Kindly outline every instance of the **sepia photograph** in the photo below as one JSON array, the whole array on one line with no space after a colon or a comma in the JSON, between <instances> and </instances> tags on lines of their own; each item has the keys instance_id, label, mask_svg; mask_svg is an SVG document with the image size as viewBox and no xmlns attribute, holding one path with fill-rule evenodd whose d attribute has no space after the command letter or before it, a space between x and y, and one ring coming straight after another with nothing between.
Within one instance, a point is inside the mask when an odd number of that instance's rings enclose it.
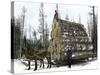
<instances>
[{"instance_id":1,"label":"sepia photograph","mask_svg":"<svg viewBox=\"0 0 100 75\"><path fill-rule=\"evenodd\" d=\"M63 71L82 70L97 69L98 67L98 62L97 64L98 56L98 43L97 45L98 37L97 33L98 21L98 9L96 6L73 4L67 4L53 3L33 2L16 1L12 1L11 4L11 72L14 73L29 73L48 72Z\"/></svg>"}]
</instances>

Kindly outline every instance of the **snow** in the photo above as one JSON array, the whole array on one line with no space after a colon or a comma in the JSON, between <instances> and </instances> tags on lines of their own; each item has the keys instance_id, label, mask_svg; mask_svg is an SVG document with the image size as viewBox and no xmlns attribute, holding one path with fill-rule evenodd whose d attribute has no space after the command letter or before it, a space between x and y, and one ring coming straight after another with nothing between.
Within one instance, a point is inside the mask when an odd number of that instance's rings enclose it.
<instances>
[{"instance_id":1,"label":"snow","mask_svg":"<svg viewBox=\"0 0 100 75\"><path fill-rule=\"evenodd\" d=\"M34 60L31 64L33 65L31 65L31 69L30 70L26 70L28 69L27 62L28 61L18 60L14 60L14 64L15 74L24 73L32 73L45 72L52 72L57 71L55 72L60 71L68 71L79 70L83 70L96 69L98 68L98 61L97 60L91 61L90 60L87 64L85 63L77 65L72 65L71 69L70 67L69 69L68 66L54 67L53 65L51 68L47 68L47 64L45 61L45 67L43 68L39 68L39 66L38 64L38 68L35 72L34 69ZM39 60L38 63L39 64Z\"/></svg>"}]
</instances>

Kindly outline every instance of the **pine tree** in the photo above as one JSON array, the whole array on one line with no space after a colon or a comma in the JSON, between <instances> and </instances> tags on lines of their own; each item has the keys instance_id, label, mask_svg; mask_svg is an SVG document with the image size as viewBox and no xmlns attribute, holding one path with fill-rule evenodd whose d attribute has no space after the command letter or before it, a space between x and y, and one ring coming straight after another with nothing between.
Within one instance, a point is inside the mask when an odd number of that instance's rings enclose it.
<instances>
[{"instance_id":1,"label":"pine tree","mask_svg":"<svg viewBox=\"0 0 100 75\"><path fill-rule=\"evenodd\" d=\"M44 35L44 39L45 41L44 42L46 51L48 49L49 43L49 30L47 26L47 22L45 25Z\"/></svg>"},{"instance_id":2,"label":"pine tree","mask_svg":"<svg viewBox=\"0 0 100 75\"><path fill-rule=\"evenodd\" d=\"M96 6L95 8L95 6L91 6L92 10L92 12L90 14L92 18L92 22L93 20L92 25L92 30L91 28L92 35L91 35L93 46L93 52L97 54L97 17L95 11Z\"/></svg>"},{"instance_id":3,"label":"pine tree","mask_svg":"<svg viewBox=\"0 0 100 75\"><path fill-rule=\"evenodd\" d=\"M21 30L20 42L20 59L22 55L21 54L22 54L23 42L24 35L23 34L25 22L26 10L26 8L24 6L22 9L22 13L21 17L22 19L20 28Z\"/></svg>"},{"instance_id":4,"label":"pine tree","mask_svg":"<svg viewBox=\"0 0 100 75\"><path fill-rule=\"evenodd\" d=\"M79 14L79 22L81 25L81 16Z\"/></svg>"},{"instance_id":5,"label":"pine tree","mask_svg":"<svg viewBox=\"0 0 100 75\"><path fill-rule=\"evenodd\" d=\"M40 35L41 34L43 46L45 47L44 42L44 8L43 10L44 4L42 3L40 4L39 15L39 23L40 21L39 30Z\"/></svg>"},{"instance_id":6,"label":"pine tree","mask_svg":"<svg viewBox=\"0 0 100 75\"><path fill-rule=\"evenodd\" d=\"M68 21L69 20L68 11L67 11L65 19L66 20Z\"/></svg>"},{"instance_id":7,"label":"pine tree","mask_svg":"<svg viewBox=\"0 0 100 75\"><path fill-rule=\"evenodd\" d=\"M49 32L47 26L47 24L45 20L46 15L44 13L44 8L43 10L44 4L42 3L40 4L39 15L39 23L40 23L39 27L39 31L41 38L42 43L44 50L46 50L48 46L48 38Z\"/></svg>"},{"instance_id":8,"label":"pine tree","mask_svg":"<svg viewBox=\"0 0 100 75\"><path fill-rule=\"evenodd\" d=\"M17 19L15 19L14 30L14 41L13 39L14 43L14 49L15 47L14 51L15 49L14 54L14 58L19 58L20 57L19 53L20 55L20 43L21 31L20 27L21 25L21 21L20 23L21 19L19 18Z\"/></svg>"}]
</instances>

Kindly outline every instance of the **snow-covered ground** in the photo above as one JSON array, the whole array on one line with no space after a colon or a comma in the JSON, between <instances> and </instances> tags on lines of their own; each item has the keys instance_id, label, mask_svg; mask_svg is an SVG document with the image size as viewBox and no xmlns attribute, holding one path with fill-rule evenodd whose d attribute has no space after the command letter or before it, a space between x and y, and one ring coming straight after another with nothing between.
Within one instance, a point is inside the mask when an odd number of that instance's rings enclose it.
<instances>
[{"instance_id":1,"label":"snow-covered ground","mask_svg":"<svg viewBox=\"0 0 100 75\"><path fill-rule=\"evenodd\" d=\"M34 62L30 63L33 65L31 65L31 69L29 70L27 70L28 66L27 65L27 61L18 60L14 60L14 69L15 73L33 73L44 72L48 72L61 71L65 71L78 70L84 70L93 69L97 69L98 67L98 61L97 60L91 61L86 64L84 63L85 64L74 65L73 64L71 68L68 68L68 66L55 67L53 65L52 68L46 68L47 66L45 62L45 68L43 69L44 68L39 68L39 67L38 65L38 70L34 71L33 72L34 68ZM38 61L38 63L39 63L39 62Z\"/></svg>"}]
</instances>

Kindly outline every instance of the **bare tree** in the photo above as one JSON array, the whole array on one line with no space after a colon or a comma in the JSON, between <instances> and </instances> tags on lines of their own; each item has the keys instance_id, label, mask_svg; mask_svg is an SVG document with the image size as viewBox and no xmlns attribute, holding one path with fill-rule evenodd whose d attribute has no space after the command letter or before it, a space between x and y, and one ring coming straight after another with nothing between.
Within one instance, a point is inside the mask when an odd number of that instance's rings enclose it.
<instances>
[{"instance_id":1,"label":"bare tree","mask_svg":"<svg viewBox=\"0 0 100 75\"><path fill-rule=\"evenodd\" d=\"M45 42L45 48L47 51L47 49L49 45L49 28L47 27L47 23L45 23L45 32L44 36Z\"/></svg>"},{"instance_id":2,"label":"bare tree","mask_svg":"<svg viewBox=\"0 0 100 75\"><path fill-rule=\"evenodd\" d=\"M67 11L65 19L66 20L68 21L69 20L68 11Z\"/></svg>"},{"instance_id":3,"label":"bare tree","mask_svg":"<svg viewBox=\"0 0 100 75\"><path fill-rule=\"evenodd\" d=\"M92 19L93 23L92 21L93 25L92 30L91 29L92 34L92 38L93 48L93 52L97 54L97 17L95 11L95 6L92 6L90 7L92 10L90 14L92 17Z\"/></svg>"},{"instance_id":4,"label":"bare tree","mask_svg":"<svg viewBox=\"0 0 100 75\"><path fill-rule=\"evenodd\" d=\"M47 24L45 21L46 14L45 16L44 11L44 7L43 9L44 4L42 2L40 5L39 14L39 18L40 16L39 21L40 22L39 29L39 33L42 35L40 35L42 38L42 42L44 50L46 46L46 42L45 39L49 38L47 37L48 33Z\"/></svg>"},{"instance_id":5,"label":"bare tree","mask_svg":"<svg viewBox=\"0 0 100 75\"><path fill-rule=\"evenodd\" d=\"M79 22L81 25L81 16L79 14Z\"/></svg>"},{"instance_id":6,"label":"bare tree","mask_svg":"<svg viewBox=\"0 0 100 75\"><path fill-rule=\"evenodd\" d=\"M89 12L89 17L87 17L87 21L88 29L88 35L90 40L93 40L91 39L92 35L92 31L93 25L93 20L90 13Z\"/></svg>"},{"instance_id":7,"label":"bare tree","mask_svg":"<svg viewBox=\"0 0 100 75\"><path fill-rule=\"evenodd\" d=\"M43 3L40 4L39 14L39 18L40 16L39 21L40 22L39 29L39 33L41 34L42 38L43 45L45 48L44 43L44 12L43 7Z\"/></svg>"},{"instance_id":8,"label":"bare tree","mask_svg":"<svg viewBox=\"0 0 100 75\"><path fill-rule=\"evenodd\" d=\"M21 14L22 20L21 28L21 32L20 43L20 59L21 57L23 44L23 40L24 36L23 34L25 22L25 20L26 8L24 6L22 9L22 16Z\"/></svg>"},{"instance_id":9,"label":"bare tree","mask_svg":"<svg viewBox=\"0 0 100 75\"><path fill-rule=\"evenodd\" d=\"M20 57L19 53L20 55L20 49L19 51L20 47L20 43L21 31L20 27L21 25L21 19L19 18L13 18L11 22L13 22L12 29L12 31L13 35L12 33L13 38L12 36L13 42L13 47L14 45L13 54L14 55L13 58L16 59Z\"/></svg>"}]
</instances>

